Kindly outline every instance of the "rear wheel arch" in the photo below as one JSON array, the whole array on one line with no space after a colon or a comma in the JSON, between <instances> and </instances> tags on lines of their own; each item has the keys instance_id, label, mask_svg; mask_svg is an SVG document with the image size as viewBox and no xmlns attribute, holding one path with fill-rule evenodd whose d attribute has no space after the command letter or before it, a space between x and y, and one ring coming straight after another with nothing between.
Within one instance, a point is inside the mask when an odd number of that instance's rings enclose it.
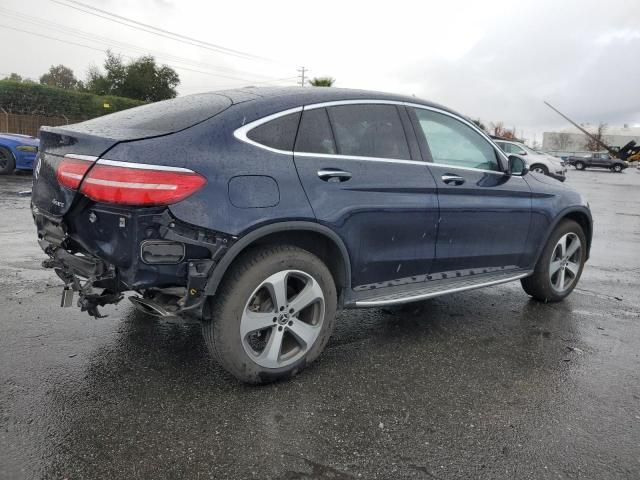
<instances>
[{"instance_id":1,"label":"rear wheel arch","mask_svg":"<svg viewBox=\"0 0 640 480\"><path fill-rule=\"evenodd\" d=\"M241 237L222 258L214 270L207 284L206 291L207 295L213 295L230 267L238 257L252 248L272 244L284 244L296 246L312 253L319 257L326 265L331 273L339 293L348 291L350 287L351 267L349 255L345 245L338 235L327 227L313 222L297 221L282 222L258 228Z\"/></svg>"}]
</instances>

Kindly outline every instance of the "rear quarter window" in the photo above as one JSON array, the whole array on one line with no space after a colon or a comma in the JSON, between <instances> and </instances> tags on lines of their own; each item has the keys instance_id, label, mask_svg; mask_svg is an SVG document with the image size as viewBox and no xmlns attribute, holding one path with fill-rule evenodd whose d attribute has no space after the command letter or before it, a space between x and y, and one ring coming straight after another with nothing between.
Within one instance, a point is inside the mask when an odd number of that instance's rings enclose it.
<instances>
[{"instance_id":1,"label":"rear quarter window","mask_svg":"<svg viewBox=\"0 0 640 480\"><path fill-rule=\"evenodd\" d=\"M271 120L252 129L247 133L247 137L251 140L262 145L279 150L289 151L293 151L297 131L301 113L297 112Z\"/></svg>"}]
</instances>

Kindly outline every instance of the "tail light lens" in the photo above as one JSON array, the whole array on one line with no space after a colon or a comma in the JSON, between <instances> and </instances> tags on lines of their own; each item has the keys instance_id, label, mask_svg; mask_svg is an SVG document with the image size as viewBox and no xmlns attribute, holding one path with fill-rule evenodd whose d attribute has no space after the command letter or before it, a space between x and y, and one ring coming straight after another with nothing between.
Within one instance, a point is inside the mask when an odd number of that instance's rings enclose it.
<instances>
[{"instance_id":1,"label":"tail light lens","mask_svg":"<svg viewBox=\"0 0 640 480\"><path fill-rule=\"evenodd\" d=\"M80 192L94 201L126 205L152 206L173 204L182 200L196 192L206 184L206 179L197 173L189 169L103 160L99 160L82 181Z\"/></svg>"},{"instance_id":2,"label":"tail light lens","mask_svg":"<svg viewBox=\"0 0 640 480\"><path fill-rule=\"evenodd\" d=\"M73 190L77 190L83 178L96 159L96 157L70 154L64 157L56 169L56 176L58 183Z\"/></svg>"}]
</instances>

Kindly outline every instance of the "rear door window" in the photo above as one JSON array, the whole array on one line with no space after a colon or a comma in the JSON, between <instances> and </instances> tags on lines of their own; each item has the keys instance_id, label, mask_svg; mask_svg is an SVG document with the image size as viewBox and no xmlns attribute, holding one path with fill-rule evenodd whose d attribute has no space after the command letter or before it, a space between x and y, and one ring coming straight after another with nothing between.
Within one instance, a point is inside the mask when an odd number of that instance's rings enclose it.
<instances>
[{"instance_id":1,"label":"rear door window","mask_svg":"<svg viewBox=\"0 0 640 480\"><path fill-rule=\"evenodd\" d=\"M397 159L410 159L409 147L398 110L395 105L377 104L360 104L356 105L344 105L327 108L336 144L337 153L341 155Z\"/></svg>"},{"instance_id":2,"label":"rear door window","mask_svg":"<svg viewBox=\"0 0 640 480\"><path fill-rule=\"evenodd\" d=\"M280 150L291 152L293 149L301 113L296 112L269 121L252 129L247 133L247 137L253 141L265 146Z\"/></svg>"},{"instance_id":3,"label":"rear door window","mask_svg":"<svg viewBox=\"0 0 640 480\"><path fill-rule=\"evenodd\" d=\"M322 108L316 108L318 109L306 110L302 113L302 118L296 141L295 152L301 152L327 154L336 154L335 144L326 109Z\"/></svg>"},{"instance_id":4,"label":"rear door window","mask_svg":"<svg viewBox=\"0 0 640 480\"><path fill-rule=\"evenodd\" d=\"M492 144L476 131L462 122L450 116L429 110L416 108L415 111L419 125L425 135L434 163L444 164L456 167L473 168L486 170L501 171L497 157L497 153Z\"/></svg>"}]
</instances>

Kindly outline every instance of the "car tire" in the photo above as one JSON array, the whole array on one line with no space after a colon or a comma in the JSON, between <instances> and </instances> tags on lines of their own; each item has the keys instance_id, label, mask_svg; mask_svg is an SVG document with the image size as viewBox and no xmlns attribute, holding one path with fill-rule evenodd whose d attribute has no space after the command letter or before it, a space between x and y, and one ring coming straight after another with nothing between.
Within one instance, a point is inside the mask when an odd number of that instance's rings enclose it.
<instances>
[{"instance_id":1,"label":"car tire","mask_svg":"<svg viewBox=\"0 0 640 480\"><path fill-rule=\"evenodd\" d=\"M549 302L557 302L562 300L570 294L578 283L585 264L588 246L585 234L580 225L572 220L566 219L561 222L551 235L537 263L532 275L521 280L522 286L526 293L538 301ZM571 250L576 244L579 249L570 254ZM561 245L564 240L564 254Z\"/></svg>"},{"instance_id":2,"label":"car tire","mask_svg":"<svg viewBox=\"0 0 640 480\"><path fill-rule=\"evenodd\" d=\"M584 170L585 168L585 164L582 162L576 162L575 165L576 170Z\"/></svg>"},{"instance_id":3,"label":"car tire","mask_svg":"<svg viewBox=\"0 0 640 480\"><path fill-rule=\"evenodd\" d=\"M294 245L256 247L241 255L226 274L216 294L209 303L210 311L203 323L203 335L209 351L225 369L241 381L252 384L264 384L294 376L317 358L324 349L334 328L337 303L337 295L334 280L327 266L315 255ZM314 299L312 303L300 308L306 299ZM307 293L301 298L298 294L303 291Z\"/></svg>"},{"instance_id":4,"label":"car tire","mask_svg":"<svg viewBox=\"0 0 640 480\"><path fill-rule=\"evenodd\" d=\"M616 173L620 173L623 170L622 165L618 164L616 164L612 167L612 171Z\"/></svg>"},{"instance_id":5,"label":"car tire","mask_svg":"<svg viewBox=\"0 0 640 480\"><path fill-rule=\"evenodd\" d=\"M539 164L535 164L531 166L530 171L548 176L549 172L547 167L543 165Z\"/></svg>"},{"instance_id":6,"label":"car tire","mask_svg":"<svg viewBox=\"0 0 640 480\"><path fill-rule=\"evenodd\" d=\"M15 169L15 159L11 151L4 147L0 147L0 175L8 175L13 173Z\"/></svg>"}]
</instances>

